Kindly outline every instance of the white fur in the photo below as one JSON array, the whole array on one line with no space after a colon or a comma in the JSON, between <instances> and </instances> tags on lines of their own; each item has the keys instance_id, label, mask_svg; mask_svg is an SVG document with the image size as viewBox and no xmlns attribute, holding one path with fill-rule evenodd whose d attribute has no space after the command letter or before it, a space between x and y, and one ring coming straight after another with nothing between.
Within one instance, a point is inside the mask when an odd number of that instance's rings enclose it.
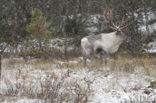
<instances>
[{"instance_id":1,"label":"white fur","mask_svg":"<svg viewBox=\"0 0 156 103\"><path fill-rule=\"evenodd\" d=\"M120 45L123 41L124 40L115 34L117 32L113 32L111 33L104 33L100 34L102 35L102 40L100 41L96 40L98 41L95 41L95 43L94 47L95 45L94 50L98 49L96 48L100 46L101 46L105 52L113 54L112 53L118 52L117 51Z\"/></svg>"},{"instance_id":2,"label":"white fur","mask_svg":"<svg viewBox=\"0 0 156 103\"><path fill-rule=\"evenodd\" d=\"M81 48L83 55L90 55L90 51L91 53L90 48L87 48L90 44L87 38L82 38L81 41L81 46L82 50Z\"/></svg>"},{"instance_id":3,"label":"white fur","mask_svg":"<svg viewBox=\"0 0 156 103\"><path fill-rule=\"evenodd\" d=\"M101 47L106 53L111 54L117 52L120 45L123 41L123 38L117 35L116 34L116 30L115 32L107 33L98 34L102 36L102 39L95 40L94 42L90 43L86 37L82 38L81 41L82 54L85 56L88 56L92 53L90 52L94 52L95 53L97 48Z\"/></svg>"}]
</instances>

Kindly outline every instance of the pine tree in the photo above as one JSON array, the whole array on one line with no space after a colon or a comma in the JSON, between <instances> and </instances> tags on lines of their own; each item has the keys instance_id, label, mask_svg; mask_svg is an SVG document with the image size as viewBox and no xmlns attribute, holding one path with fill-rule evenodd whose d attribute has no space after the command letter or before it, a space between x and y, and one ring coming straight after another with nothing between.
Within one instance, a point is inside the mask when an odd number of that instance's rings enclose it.
<instances>
[{"instance_id":1,"label":"pine tree","mask_svg":"<svg viewBox=\"0 0 156 103\"><path fill-rule=\"evenodd\" d=\"M49 42L49 40L51 32L49 29L50 24L48 23L47 23L46 19L43 15L42 11L36 8L35 8L32 13L32 16L31 21L26 27L27 32L29 32L29 36L28 37L31 42L29 42L32 47L32 50L36 53L38 54L39 51L39 54L45 52L47 45ZM32 42L33 41L35 42Z\"/></svg>"}]
</instances>

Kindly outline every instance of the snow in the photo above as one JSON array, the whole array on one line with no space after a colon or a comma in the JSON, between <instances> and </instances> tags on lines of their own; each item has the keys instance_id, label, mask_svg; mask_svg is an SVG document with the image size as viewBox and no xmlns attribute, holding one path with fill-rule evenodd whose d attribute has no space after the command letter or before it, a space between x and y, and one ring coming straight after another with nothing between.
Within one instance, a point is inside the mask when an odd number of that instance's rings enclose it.
<instances>
[{"instance_id":1,"label":"snow","mask_svg":"<svg viewBox=\"0 0 156 103\"><path fill-rule=\"evenodd\" d=\"M95 70L90 68L75 68L77 69L62 68L60 69L55 66L51 65L51 69L43 70L40 68L34 69L31 65L27 65L27 66L23 64L23 66L17 64L13 67L17 69L7 70L3 71L3 78L8 78L9 81L13 83L19 83L23 84L29 88L29 87L33 85L35 91L40 91L40 82L38 81L42 81L51 80L53 83L55 79L51 79L49 75L53 74L57 75L58 78L56 83L61 82L61 78L65 76L68 71L70 75L65 78L64 78L65 83L75 82L75 81L81 86L85 88L88 82L90 85L90 90L92 90L92 95L89 95L89 103L121 103L121 101L129 100L135 100L142 97L147 98L148 101L153 101L155 96L156 98L156 90L151 88L146 88L150 85L149 81L156 80L156 78L154 77L149 76L144 73L145 72L144 68L139 68L138 66L138 70L134 71L134 73L129 73L121 71L113 71L108 67L99 68L99 70ZM38 101L42 101L39 99L31 99L27 97L21 97L22 91L20 91L17 97L11 102L18 103L34 103ZM0 93L7 91L8 87L5 83L5 81L1 83L1 87L2 91ZM16 79L16 75L17 77L20 69L21 71L21 78L20 75L17 81ZM78 64L78 61L69 61L69 63ZM148 94L144 93L145 90L149 90L151 94ZM58 64L63 64L68 62L58 61ZM8 103L9 99L2 102L0 103ZM64 91L64 89L60 89L60 93ZM22 79L22 77L26 77L26 79ZM19 59L15 58L14 60L18 60ZM22 60L21 57L19 60Z\"/></svg>"},{"instance_id":2,"label":"snow","mask_svg":"<svg viewBox=\"0 0 156 103\"><path fill-rule=\"evenodd\" d=\"M58 62L60 65L67 64L78 64L78 61L70 61L66 62L62 61L58 61Z\"/></svg>"},{"instance_id":3,"label":"snow","mask_svg":"<svg viewBox=\"0 0 156 103\"><path fill-rule=\"evenodd\" d=\"M155 41L148 43L148 49L145 49L145 52L150 53L156 53L156 41Z\"/></svg>"},{"instance_id":4,"label":"snow","mask_svg":"<svg viewBox=\"0 0 156 103\"><path fill-rule=\"evenodd\" d=\"M148 25L149 29L150 34L151 33L155 31L156 31L156 23L155 23L151 25ZM146 27L147 26L143 25L139 27L139 31L140 30L144 32L147 32Z\"/></svg>"},{"instance_id":5,"label":"snow","mask_svg":"<svg viewBox=\"0 0 156 103\"><path fill-rule=\"evenodd\" d=\"M88 27L87 29L92 33L94 33L98 31L99 30L95 27Z\"/></svg>"},{"instance_id":6,"label":"snow","mask_svg":"<svg viewBox=\"0 0 156 103\"><path fill-rule=\"evenodd\" d=\"M98 78L94 83L94 85L93 83L96 93L94 99L95 100L97 100L93 102L108 103L119 103L123 100L125 99L129 99L129 97L136 98L135 95L145 95L143 94L142 94L141 90L137 91L137 92L133 90L132 90L135 86L139 85L140 80L142 80L142 78L140 78L135 75L131 74L129 77L122 76L121 75L119 80L118 80L114 77L112 76L114 75L109 76L106 78ZM143 84L147 84L144 80L143 83L140 83L146 87L147 86ZM124 93L124 88L127 91L125 92ZM137 81L135 81L136 79L134 78L137 78Z\"/></svg>"}]
</instances>

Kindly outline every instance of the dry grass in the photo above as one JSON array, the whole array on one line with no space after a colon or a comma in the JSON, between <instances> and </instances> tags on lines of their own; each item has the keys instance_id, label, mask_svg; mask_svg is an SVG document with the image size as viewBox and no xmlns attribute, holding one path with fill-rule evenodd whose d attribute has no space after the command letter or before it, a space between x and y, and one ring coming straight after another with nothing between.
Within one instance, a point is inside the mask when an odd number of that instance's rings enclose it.
<instances>
[{"instance_id":1,"label":"dry grass","mask_svg":"<svg viewBox=\"0 0 156 103\"><path fill-rule=\"evenodd\" d=\"M8 74L13 74L9 76L13 79L14 83L7 79L8 78L3 78L3 79L7 85L8 91L2 94L0 94L0 97L13 97L17 96L22 97L26 97L34 99L38 99L45 100L41 103L51 103L64 102L81 103L85 103L89 102L89 101L88 97L92 95L92 89L91 91L90 86L93 82L85 79L81 80L83 81L85 86L80 85L77 80L69 82L65 80L68 79L70 74L70 70L74 70L79 69L86 68L93 71L101 72L102 68L103 70L105 66L104 62L101 66L99 60L95 59L89 62L88 62L86 67L84 67L83 62L80 58L72 58L70 59L61 61L57 59L48 60L42 59L35 59L27 61L23 60L13 59L8 59L10 60L5 59L3 62L3 68L4 68L9 71L1 72L4 77ZM156 77L156 57L154 56L131 56L119 55L117 60L109 59L108 62L108 66L106 67L110 68L109 72L120 71L113 77L120 78L120 75L124 74L125 75L129 75L130 73L134 73L138 71L142 71L139 73L144 73L144 75L153 76L151 77ZM42 75L37 78L32 75L30 75L31 71L30 67L34 69L33 70L37 69L38 70L42 70L46 71L46 76L44 81L42 81ZM50 69L68 69L68 71L59 77L56 73L48 72L48 70L52 70ZM138 100L135 102L134 101L128 102L122 102L124 103L140 103L142 102L137 102ZM137 90L141 88L142 87L137 86L132 89ZM35 84L37 83L32 81L37 79L38 83L39 84ZM112 83L112 85L116 85L114 84ZM125 91L126 93L126 88ZM59 92L62 91L64 92Z\"/></svg>"},{"instance_id":2,"label":"dry grass","mask_svg":"<svg viewBox=\"0 0 156 103\"><path fill-rule=\"evenodd\" d=\"M6 68L14 68L15 64L18 65L30 65L35 69L39 69L43 70L54 69L58 68L61 69L66 68L71 69L84 68L88 68L92 70L100 70L104 68L102 67L106 67L105 66L104 62L101 66L98 59L94 59L89 62L88 62L86 67L84 67L83 60L79 58L72 58L67 60L65 59L62 61L58 59L44 60L46 59L35 59L27 61L15 60L4 61L3 63L3 67ZM155 76L156 78L156 56L150 56L146 55L134 56L118 55L117 59L116 60L110 59L108 61L108 67L113 71L122 71L132 73L135 71L143 68L147 75Z\"/></svg>"},{"instance_id":3,"label":"dry grass","mask_svg":"<svg viewBox=\"0 0 156 103\"><path fill-rule=\"evenodd\" d=\"M31 76L30 75L31 71L27 72L22 70L18 70L15 74L16 74L14 79L16 80L11 79L11 80L8 78L2 78L6 85L7 90L2 90L3 93L2 94L0 93L1 98L0 100L2 103L4 99L2 98L7 97L16 97L20 98L25 97L33 99L38 99L39 101L42 100L42 102L40 103L60 103L64 102L81 103L86 103L88 102L88 98L91 94L92 91L89 88L91 82L87 82L89 81L85 79L82 80L83 86L82 84L80 85L77 80L71 80L73 81L68 80L69 76L68 72L62 74L61 76L57 75L57 73L53 72L48 73L47 71L43 77L43 74L37 77Z\"/></svg>"},{"instance_id":4,"label":"dry grass","mask_svg":"<svg viewBox=\"0 0 156 103\"><path fill-rule=\"evenodd\" d=\"M140 69L142 70L143 68L144 73L145 71L147 75L155 76L156 78L156 57L142 56L135 57L131 56L119 56L117 60L111 60L109 63L109 67L113 70L122 71L132 73L135 71L139 70Z\"/></svg>"}]
</instances>

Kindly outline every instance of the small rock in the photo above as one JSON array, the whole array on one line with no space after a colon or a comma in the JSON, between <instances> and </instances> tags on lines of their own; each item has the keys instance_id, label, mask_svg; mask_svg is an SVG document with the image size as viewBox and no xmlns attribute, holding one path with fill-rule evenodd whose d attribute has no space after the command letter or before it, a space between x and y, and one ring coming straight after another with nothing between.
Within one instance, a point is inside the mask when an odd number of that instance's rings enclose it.
<instances>
[{"instance_id":1,"label":"small rock","mask_svg":"<svg viewBox=\"0 0 156 103\"><path fill-rule=\"evenodd\" d=\"M150 82L150 86L147 87L150 88L156 89L156 80Z\"/></svg>"},{"instance_id":2,"label":"small rock","mask_svg":"<svg viewBox=\"0 0 156 103\"><path fill-rule=\"evenodd\" d=\"M144 93L148 95L152 92L151 91L147 89L145 89Z\"/></svg>"}]
</instances>

